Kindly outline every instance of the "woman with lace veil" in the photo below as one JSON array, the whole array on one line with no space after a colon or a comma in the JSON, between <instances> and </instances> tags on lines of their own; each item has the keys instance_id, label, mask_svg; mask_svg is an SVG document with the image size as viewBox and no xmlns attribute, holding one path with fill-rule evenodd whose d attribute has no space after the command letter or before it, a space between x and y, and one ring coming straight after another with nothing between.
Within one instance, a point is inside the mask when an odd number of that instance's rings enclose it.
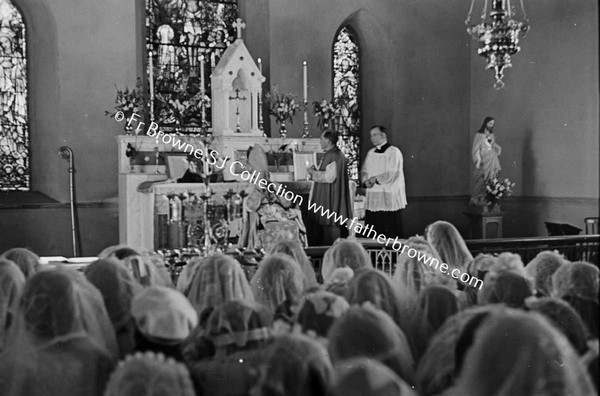
<instances>
[{"instance_id":1,"label":"woman with lace veil","mask_svg":"<svg viewBox=\"0 0 600 396\"><path fill-rule=\"evenodd\" d=\"M215 254L203 259L193 277L189 288L186 295L198 313L201 327L204 323L211 311L225 301L240 299L250 302L254 302L254 296L242 267L235 259L230 256L222 254Z\"/></svg>"},{"instance_id":2,"label":"woman with lace veil","mask_svg":"<svg viewBox=\"0 0 600 396\"><path fill-rule=\"evenodd\" d=\"M260 145L256 144L248 149L248 163L246 167L247 172L257 172L257 180L263 179L268 182L265 188L260 187L258 182L250 183L246 191L247 195L244 201L244 224L239 244L243 248L253 249L268 248L271 242L270 236L265 233L268 223L284 222L292 222L297 228L299 241L303 247L307 247L306 230L300 209L295 207L293 202L268 190L270 185L266 153ZM288 228L281 228L278 238L293 238ZM275 186L270 189L276 190Z\"/></svg>"},{"instance_id":3,"label":"woman with lace veil","mask_svg":"<svg viewBox=\"0 0 600 396\"><path fill-rule=\"evenodd\" d=\"M167 269L159 256L155 254L148 254L125 245L115 245L105 249L98 255L99 259L110 258L119 260L124 266L136 282L143 286L148 286L152 285L169 287L173 286L172 280Z\"/></svg>"},{"instance_id":4,"label":"woman with lace veil","mask_svg":"<svg viewBox=\"0 0 600 396\"><path fill-rule=\"evenodd\" d=\"M0 353L4 349L7 333L13 323L18 311L19 303L26 279L24 275L16 264L9 260L0 258Z\"/></svg>"},{"instance_id":5,"label":"woman with lace veil","mask_svg":"<svg viewBox=\"0 0 600 396\"><path fill-rule=\"evenodd\" d=\"M108 382L105 396L169 396L173 395L182 396L196 396L188 370L185 365L163 355L159 353L149 352L142 353L138 352L134 355L129 355L125 360L121 361Z\"/></svg>"},{"instance_id":6,"label":"woman with lace veil","mask_svg":"<svg viewBox=\"0 0 600 396\"><path fill-rule=\"evenodd\" d=\"M292 257L300 266L305 276L304 288L307 289L314 286L317 286L317 281L315 272L312 264L299 241L295 240L280 240L273 244L268 251L269 254L282 253Z\"/></svg>"},{"instance_id":7,"label":"woman with lace veil","mask_svg":"<svg viewBox=\"0 0 600 396\"><path fill-rule=\"evenodd\" d=\"M93 284L101 293L108 313L114 329L119 349L119 356L123 357L129 353L133 352L135 348L135 327L131 313L131 302L136 293L140 291L143 287L137 282L136 282L127 270L123 263L114 258L96 260L84 269L84 273L89 282Z\"/></svg>"},{"instance_id":8,"label":"woman with lace veil","mask_svg":"<svg viewBox=\"0 0 600 396\"><path fill-rule=\"evenodd\" d=\"M259 304L238 300L232 300L223 303L213 311L207 321L206 330L202 336L212 349L212 356L188 362L198 394L205 395L236 396L247 395L249 390L253 383L256 369L262 362L264 357L264 348L270 340L271 315L265 307Z\"/></svg>"},{"instance_id":9,"label":"woman with lace veil","mask_svg":"<svg viewBox=\"0 0 600 396\"><path fill-rule=\"evenodd\" d=\"M464 358L462 371L454 388L449 391L448 395L472 396L479 395L519 395L523 396L550 395L597 395L585 368L567 339L544 318L540 314L511 309L491 315L475 332L472 343Z\"/></svg>"},{"instance_id":10,"label":"woman with lace veil","mask_svg":"<svg viewBox=\"0 0 600 396\"><path fill-rule=\"evenodd\" d=\"M282 319L286 322L291 322L293 314L292 311L299 301L299 299L304 290L305 277L298 263L286 255L280 253L265 256L259 264L259 268L251 279L250 284L255 298L257 302L267 307L276 319Z\"/></svg>"},{"instance_id":11,"label":"woman with lace veil","mask_svg":"<svg viewBox=\"0 0 600 396\"><path fill-rule=\"evenodd\" d=\"M473 259L471 252L469 251L463 238L455 226L448 222L444 221L437 221L427 226L425 238L433 245L443 262L447 264L452 268L466 269Z\"/></svg>"},{"instance_id":12,"label":"woman with lace veil","mask_svg":"<svg viewBox=\"0 0 600 396\"><path fill-rule=\"evenodd\" d=\"M404 381L394 373L391 369L375 360L364 358L355 358L342 362L335 367L335 380L332 386L331 396L417 396L417 393Z\"/></svg>"},{"instance_id":13,"label":"woman with lace veil","mask_svg":"<svg viewBox=\"0 0 600 396\"><path fill-rule=\"evenodd\" d=\"M4 252L0 257L5 259L10 260L16 264L21 270L27 279L31 276L39 269L40 265L39 260L39 256L35 253L28 249L22 248L13 248Z\"/></svg>"},{"instance_id":14,"label":"woman with lace veil","mask_svg":"<svg viewBox=\"0 0 600 396\"><path fill-rule=\"evenodd\" d=\"M116 362L116 344L112 327L98 291L81 276L65 269L56 268L41 271L32 276L25 285L15 324L11 329L6 349L0 356L0 389L3 395L9 396L26 395L30 396L43 395L71 395L75 396L102 395L107 380Z\"/></svg>"},{"instance_id":15,"label":"woman with lace veil","mask_svg":"<svg viewBox=\"0 0 600 396\"><path fill-rule=\"evenodd\" d=\"M324 283L326 287L332 282L334 271L338 268L348 268L352 270L352 275L362 269L372 269L373 267L369 254L360 243L353 239L338 239L333 244L324 254L321 272Z\"/></svg>"},{"instance_id":16,"label":"woman with lace veil","mask_svg":"<svg viewBox=\"0 0 600 396\"><path fill-rule=\"evenodd\" d=\"M566 264L558 268L552 276L552 290L551 297L560 298L566 301L574 308L584 321L589 332L590 337L598 338L600 327L599 291L600 277L600 270L595 266L586 262L576 262Z\"/></svg>"},{"instance_id":17,"label":"woman with lace veil","mask_svg":"<svg viewBox=\"0 0 600 396\"><path fill-rule=\"evenodd\" d=\"M276 338L266 351L265 361L260 367L257 382L250 391L250 396L327 396L333 375L333 371L327 351L323 346L311 338L298 334L288 334Z\"/></svg>"},{"instance_id":18,"label":"woman with lace veil","mask_svg":"<svg viewBox=\"0 0 600 396\"><path fill-rule=\"evenodd\" d=\"M369 303L365 303L361 306L356 305L352 307L334 323L329 332L329 342L328 349L334 366L344 360L359 357L364 357L376 360L386 365L410 385L413 381L414 369L414 361L409 342L403 331L396 325L389 315Z\"/></svg>"}]
</instances>

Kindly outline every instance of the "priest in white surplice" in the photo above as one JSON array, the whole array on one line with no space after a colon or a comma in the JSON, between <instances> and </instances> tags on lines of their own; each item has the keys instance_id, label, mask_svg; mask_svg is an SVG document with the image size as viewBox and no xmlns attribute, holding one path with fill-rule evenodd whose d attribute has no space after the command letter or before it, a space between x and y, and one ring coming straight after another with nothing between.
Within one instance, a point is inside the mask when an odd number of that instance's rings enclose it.
<instances>
[{"instance_id":1,"label":"priest in white surplice","mask_svg":"<svg viewBox=\"0 0 600 396\"><path fill-rule=\"evenodd\" d=\"M366 189L365 214L365 225L371 225L379 233L389 237L403 238L403 230L401 214L401 210L405 208L407 204L405 189L405 181L403 171L403 157L400 149L387 143L388 131L384 126L373 126L370 131L370 139L374 147L369 150L363 164L361 178Z\"/></svg>"}]
</instances>

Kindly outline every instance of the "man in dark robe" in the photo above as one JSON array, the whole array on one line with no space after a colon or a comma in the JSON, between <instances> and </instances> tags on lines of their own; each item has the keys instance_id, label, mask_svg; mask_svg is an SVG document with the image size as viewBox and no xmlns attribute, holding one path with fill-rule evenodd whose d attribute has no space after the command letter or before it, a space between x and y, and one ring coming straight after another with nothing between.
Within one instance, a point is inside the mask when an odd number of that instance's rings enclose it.
<instances>
[{"instance_id":1,"label":"man in dark robe","mask_svg":"<svg viewBox=\"0 0 600 396\"><path fill-rule=\"evenodd\" d=\"M309 209L308 213L312 227L309 237L311 245L330 246L338 238L344 238L349 235L347 225L352 218L352 211L345 155L337 148L338 134L332 130L325 130L321 136L321 147L325 153L318 169L313 166L307 170L310 179L314 181L309 201L315 204L314 210Z\"/></svg>"}]
</instances>

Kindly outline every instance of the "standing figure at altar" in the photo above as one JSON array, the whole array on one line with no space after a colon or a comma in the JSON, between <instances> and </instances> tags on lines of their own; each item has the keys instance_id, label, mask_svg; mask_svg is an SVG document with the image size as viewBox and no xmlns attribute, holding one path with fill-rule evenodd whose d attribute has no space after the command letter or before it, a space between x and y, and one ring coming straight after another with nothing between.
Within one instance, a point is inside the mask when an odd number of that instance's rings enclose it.
<instances>
[{"instance_id":1,"label":"standing figure at altar","mask_svg":"<svg viewBox=\"0 0 600 396\"><path fill-rule=\"evenodd\" d=\"M294 207L294 203L282 196L268 191L269 186L272 191L277 191L277 186L272 187L268 177L267 155L260 145L256 144L248 150L246 170L250 172L256 171L258 175L257 180L264 179L268 181L265 188L259 187L260 182L250 183L246 191L247 196L244 200L244 211L243 215L244 223L238 246L250 249L268 248L274 243L281 239L298 239L303 247L307 247L306 230L300 209Z\"/></svg>"},{"instance_id":2,"label":"standing figure at altar","mask_svg":"<svg viewBox=\"0 0 600 396\"><path fill-rule=\"evenodd\" d=\"M365 215L365 224L370 225L379 233L389 237L403 237L403 229L401 212L407 205L405 189L405 181L403 171L403 157L400 149L388 143L388 130L383 126L376 125L371 128L370 135L371 142L375 147L371 148L367 154L362 168L361 177L366 188Z\"/></svg>"},{"instance_id":3,"label":"standing figure at altar","mask_svg":"<svg viewBox=\"0 0 600 396\"><path fill-rule=\"evenodd\" d=\"M336 239L347 237L349 233L347 226L335 221L336 217L346 225L352 218L351 198L349 191L349 183L345 156L337 146L338 134L332 130L325 130L320 137L321 148L325 153L318 168L313 167L306 169L310 179L314 181L309 201L316 205L317 212L309 211L311 219L311 239L315 244L323 246L331 246ZM334 215L328 216L322 214L327 210Z\"/></svg>"},{"instance_id":4,"label":"standing figure at altar","mask_svg":"<svg viewBox=\"0 0 600 396\"><path fill-rule=\"evenodd\" d=\"M474 185L471 196L470 204L484 206L487 204L486 195L486 186L489 181L496 178L501 168L499 158L501 151L501 147L497 144L493 130L495 119L489 116L484 119L483 124L475 135L472 148L472 159L475 165L474 181Z\"/></svg>"}]
</instances>

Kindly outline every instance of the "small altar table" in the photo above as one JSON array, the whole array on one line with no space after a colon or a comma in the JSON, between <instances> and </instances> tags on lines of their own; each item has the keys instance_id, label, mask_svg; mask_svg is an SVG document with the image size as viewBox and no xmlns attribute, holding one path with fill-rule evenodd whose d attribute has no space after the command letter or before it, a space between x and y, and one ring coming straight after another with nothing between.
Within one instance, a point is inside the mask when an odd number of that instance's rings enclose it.
<instances>
[{"instance_id":1,"label":"small altar table","mask_svg":"<svg viewBox=\"0 0 600 396\"><path fill-rule=\"evenodd\" d=\"M469 239L485 239L502 238L503 216L508 212L462 212L470 219L470 232ZM495 232L492 230L495 229Z\"/></svg>"}]
</instances>

